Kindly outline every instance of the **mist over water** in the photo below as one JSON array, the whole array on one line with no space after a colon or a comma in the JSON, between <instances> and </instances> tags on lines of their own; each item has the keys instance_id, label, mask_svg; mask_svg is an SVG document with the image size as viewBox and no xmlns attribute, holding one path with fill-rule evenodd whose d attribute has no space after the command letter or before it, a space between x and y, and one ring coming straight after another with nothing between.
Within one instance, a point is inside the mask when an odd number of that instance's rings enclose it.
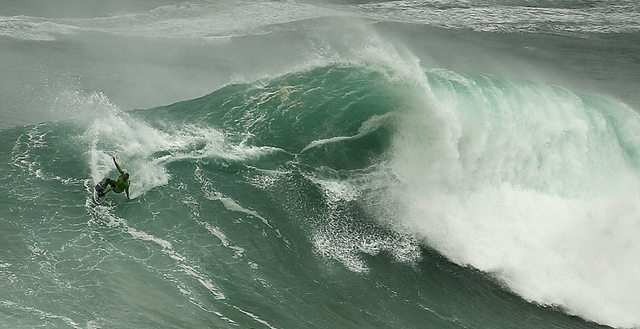
<instances>
[{"instance_id":1,"label":"mist over water","mask_svg":"<svg viewBox=\"0 0 640 329\"><path fill-rule=\"evenodd\" d=\"M421 111L408 115L396 140L391 168L404 184L393 194L408 212L408 224L451 260L491 273L528 300L551 305L563 305L569 312L606 323L615 317L617 325L632 326L638 321L631 316L637 311L637 276L634 257L640 246L635 243L638 224L638 203L637 144L638 115L626 106L574 94L562 88L541 86L515 81L507 83L484 76L471 77L438 71L432 81L445 81L445 85L436 85L435 111Z\"/></svg>"},{"instance_id":2,"label":"mist over water","mask_svg":"<svg viewBox=\"0 0 640 329\"><path fill-rule=\"evenodd\" d=\"M86 2L67 0L54 5L31 1L9 1L0 6L0 195L0 239L6 247L0 255L0 323L11 328L234 327L277 328L465 328L472 327L573 328L640 327L640 287L638 266L640 215L638 84L638 8L634 1L592 3L532 1L495 2L241 1ZM132 174L132 202L113 192L102 206L92 204L91 187L106 177L115 178L112 155Z\"/></svg>"}]
</instances>

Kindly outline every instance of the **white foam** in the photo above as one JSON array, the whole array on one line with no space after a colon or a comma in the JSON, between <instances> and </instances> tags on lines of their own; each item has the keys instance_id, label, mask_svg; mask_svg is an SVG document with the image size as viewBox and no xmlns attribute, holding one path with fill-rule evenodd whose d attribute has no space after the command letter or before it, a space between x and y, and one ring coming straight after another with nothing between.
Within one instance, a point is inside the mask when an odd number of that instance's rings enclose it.
<instances>
[{"instance_id":1,"label":"white foam","mask_svg":"<svg viewBox=\"0 0 640 329\"><path fill-rule=\"evenodd\" d=\"M219 289L207 276L201 273L195 268L189 264L189 261L186 257L175 251L171 242L143 231L137 229L129 225L126 220L115 215L111 212L109 207L101 206L94 207L89 200L86 205L89 208L100 217L108 219L107 225L111 227L120 227L125 231L133 238L137 240L154 243L162 248L162 252L177 262L178 267L186 274L194 278L204 287L213 294L215 299L226 299L225 295ZM178 288L183 294L190 295L189 291L183 288L184 286L180 284Z\"/></svg>"},{"instance_id":2,"label":"white foam","mask_svg":"<svg viewBox=\"0 0 640 329\"><path fill-rule=\"evenodd\" d=\"M203 2L184 2L179 4L162 6L145 12L84 19L75 19L65 18L61 19L30 17L26 16L0 17L0 36L35 41L54 41L58 36L78 33L84 31L96 31L120 35L157 38L196 39L217 43L226 42L232 37L238 36L267 34L272 32L278 25L308 19L331 16L343 16L343 12L309 4L290 2L235 1L228 3L201 1Z\"/></svg>"},{"instance_id":3,"label":"white foam","mask_svg":"<svg viewBox=\"0 0 640 329\"><path fill-rule=\"evenodd\" d=\"M341 141L358 139L363 137L373 132L381 126L386 122L388 118L394 116L394 113L388 113L380 116L375 115L370 118L364 122L358 130L357 134L352 136L338 136L326 139L317 140L313 141L308 145L299 152L302 153L312 148L327 144L341 142Z\"/></svg>"},{"instance_id":4,"label":"white foam","mask_svg":"<svg viewBox=\"0 0 640 329\"><path fill-rule=\"evenodd\" d=\"M226 209L232 211L243 213L248 215L260 219L267 227L273 228L267 219L254 210L248 209L244 207L231 198L223 195L222 193L212 190L211 186L211 182L204 176L200 167L196 167L195 176L198 181L203 185L202 188L205 198L206 198L212 201L217 201L221 202Z\"/></svg>"},{"instance_id":5,"label":"white foam","mask_svg":"<svg viewBox=\"0 0 640 329\"><path fill-rule=\"evenodd\" d=\"M82 29L116 34L160 38L197 39L218 42L226 42L230 37L271 33L277 25L308 19L330 16L344 15L339 11L308 4L292 2L235 1L230 3L201 1L202 2L185 2L175 5L162 6L146 12L88 19L65 20L67 23ZM262 18L257 21L256 17Z\"/></svg>"},{"instance_id":6,"label":"white foam","mask_svg":"<svg viewBox=\"0 0 640 329\"><path fill-rule=\"evenodd\" d=\"M546 6L497 5L491 1L434 1L427 3L421 1L405 0L385 2L375 2L358 5L351 5L351 11L355 14L372 19L388 21L397 21L415 24L435 26L450 29L471 29L476 31L512 33L516 32L533 33L558 33L574 32L586 33L630 33L640 31L639 16L636 5L632 1L612 2L603 1L597 5L578 8L555 6Z\"/></svg>"},{"instance_id":7,"label":"white foam","mask_svg":"<svg viewBox=\"0 0 640 329\"><path fill-rule=\"evenodd\" d=\"M389 169L401 183L388 194L406 210L401 224L456 263L471 266L492 274L514 291L528 300L543 304L560 306L568 312L599 323L623 327L640 326L640 268L637 256L640 252L640 184L635 161L624 149L640 149L636 135L640 128L640 119L637 114L621 105L611 103L606 109L585 105L587 101L564 89L519 82L508 84L478 75L474 79L445 72L438 72L453 83L450 89L437 87L434 100L405 113L394 143Z\"/></svg>"},{"instance_id":8,"label":"white foam","mask_svg":"<svg viewBox=\"0 0 640 329\"><path fill-rule=\"evenodd\" d=\"M64 92L54 107L58 111L64 110L80 124L88 126L87 130L80 138L87 146L87 159L93 182L97 183L107 177L115 178L118 174L113 163L112 156L116 159L123 169L131 174L131 196L135 198L156 187L166 185L172 177L166 168L167 164L175 161L196 159L215 158L237 161L255 158L281 150L271 147L259 147L229 140L225 134L213 128L185 124L173 126L153 127L142 119L135 117L113 105L103 93L84 94L80 92Z\"/></svg>"},{"instance_id":9,"label":"white foam","mask_svg":"<svg viewBox=\"0 0 640 329\"><path fill-rule=\"evenodd\" d=\"M56 314L43 310L34 307L22 305L21 303L6 300L2 300L0 303L1 306L11 309L14 312L22 312L30 314L37 316L41 319L45 319L48 321L55 323L54 321L59 321L63 323L67 326L71 328L80 329L85 328L90 329L95 328L96 320L89 320L84 328L81 324L66 316Z\"/></svg>"},{"instance_id":10,"label":"white foam","mask_svg":"<svg viewBox=\"0 0 640 329\"><path fill-rule=\"evenodd\" d=\"M327 207L327 214L320 214L319 224L312 228L312 242L316 252L325 258L335 260L341 263L349 270L360 273L367 273L370 269L362 257L364 254L375 255L385 252L390 254L396 261L413 264L420 258L421 253L417 241L409 235L403 233L397 234L378 233L350 225L350 214L344 209L346 204L361 199L364 190L375 188L377 183L371 183L371 181L380 178L376 172L362 173L363 177L358 177L351 179L324 178L309 175L305 176L317 185L323 193L325 203ZM331 176L331 173L323 175Z\"/></svg>"},{"instance_id":11,"label":"white foam","mask_svg":"<svg viewBox=\"0 0 640 329\"><path fill-rule=\"evenodd\" d=\"M222 232L220 228L212 225L208 223L199 222L199 224L203 225L209 232L215 236L221 241L222 245L234 251L236 257L242 257L245 252L243 248L233 245L230 242L226 235Z\"/></svg>"},{"instance_id":12,"label":"white foam","mask_svg":"<svg viewBox=\"0 0 640 329\"><path fill-rule=\"evenodd\" d=\"M79 29L77 27L47 19L23 16L4 17L0 16L0 36L10 37L17 39L33 41L51 41L55 40L57 36L62 35L76 34Z\"/></svg>"}]
</instances>

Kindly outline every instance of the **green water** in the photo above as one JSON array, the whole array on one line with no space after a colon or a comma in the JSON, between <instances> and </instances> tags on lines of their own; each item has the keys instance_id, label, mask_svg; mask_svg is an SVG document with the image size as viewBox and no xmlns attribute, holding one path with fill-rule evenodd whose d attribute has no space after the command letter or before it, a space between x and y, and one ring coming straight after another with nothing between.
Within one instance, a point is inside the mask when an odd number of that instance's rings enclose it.
<instances>
[{"instance_id":1,"label":"green water","mask_svg":"<svg viewBox=\"0 0 640 329\"><path fill-rule=\"evenodd\" d=\"M503 252L504 264L453 248L447 243L465 235L450 222L459 213L453 203L436 206L449 230L426 229L434 215L407 207L407 201L418 205L425 192L442 201L443 195L475 202L474 192L509 183L514 194L527 190L558 199L561 205L592 197L595 192L557 190L540 180L528 180L529 175L575 175L576 179L600 179L589 172L607 166L620 170L635 165L635 155L622 148L611 150L611 143L634 144L623 126L638 116L623 106L524 81L506 81L487 76L466 76L444 71L427 72L422 80L412 80L386 67L375 65L328 65L250 84L230 85L201 98L147 110L121 111L100 94L76 96L91 106L82 119L2 130L2 240L2 322L9 327L142 328L164 327L369 328L466 328L470 327L573 328L598 327L563 312L591 315L593 310L581 308L573 289L528 302L516 294L540 283L515 270L508 250ZM531 149L523 158L536 157L542 162L534 169L512 159L508 142L491 143L498 131L525 117L529 104L538 104L541 96L567 102L576 113L549 110L542 119L525 118L523 128L532 129L564 119L584 121L586 138L565 132L549 140L538 150L525 129L508 136ZM132 177L132 202L117 193L109 196L102 207L92 204L89 191L97 180L116 174L109 155L115 155ZM448 157L449 129L463 122L477 127L456 137L460 165L443 166L437 161ZM544 166L557 157L600 158L604 153L609 163L583 169ZM516 245L512 251L535 258L549 255L526 244L548 241L542 237ZM563 140L582 141L590 148L585 154L567 153ZM569 263L559 273L581 273L582 266ZM485 156L473 147L474 138L485 140ZM455 179L457 170L476 172L461 182ZM502 156L503 168L481 163ZM549 269L558 265L551 261L537 265ZM597 289L587 279L582 289ZM598 128L593 117L601 117L603 126ZM505 214L496 222L515 220ZM477 105L476 97L486 97L482 106ZM552 274L538 280L555 280Z\"/></svg>"},{"instance_id":2,"label":"green water","mask_svg":"<svg viewBox=\"0 0 640 329\"><path fill-rule=\"evenodd\" d=\"M0 6L0 303L0 327L13 328L581 328L640 327L639 221L640 215L638 60L638 1L365 1L172 0L60 1L6 0ZM106 177L117 177L112 156L132 175L132 200L112 192L99 207L91 199L93 185Z\"/></svg>"}]
</instances>

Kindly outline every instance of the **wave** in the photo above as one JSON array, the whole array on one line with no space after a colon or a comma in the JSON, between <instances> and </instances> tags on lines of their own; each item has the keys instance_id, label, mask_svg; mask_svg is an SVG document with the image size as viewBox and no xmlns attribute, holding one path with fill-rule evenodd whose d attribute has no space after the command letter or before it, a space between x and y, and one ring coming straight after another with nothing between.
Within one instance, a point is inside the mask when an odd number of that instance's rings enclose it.
<instances>
[{"instance_id":1,"label":"wave","mask_svg":"<svg viewBox=\"0 0 640 329\"><path fill-rule=\"evenodd\" d=\"M157 217L160 212L193 219L194 226L217 240L222 248L254 270L259 266L247 257L256 238L232 233L257 228L260 235L274 237L273 248L303 252L307 243L318 258L338 262L354 273L371 273L370 256L389 254L394 262L415 266L425 257L423 247L433 248L452 262L487 273L511 291L536 304L554 306L591 321L622 327L639 326L640 276L634 260L640 249L638 241L640 202L638 141L639 116L627 106L559 87L486 75L432 69L420 72L364 63L333 63L247 84L229 85L203 97L153 109L123 111L112 105L103 94L79 95L75 106L83 109L78 119L2 131L3 140L18 137L11 153L14 170L24 170L34 186L45 184L80 184L88 190L92 184L113 173L112 155L132 174L132 191L142 217L137 222L116 213L117 195L102 208L90 211L95 221L120 228L125 236L156 245L176 263L184 277L174 273L165 275L198 306L209 307L186 282L193 279L225 305L216 313L223 323L237 323L224 313L252 314L230 298L226 279L216 280L194 259L198 258L172 241L173 230L163 237L147 232L145 216ZM36 187L21 191L20 200L46 200ZM204 211L224 216L225 221L210 222ZM46 164L50 154L61 154L63 159ZM246 229L232 226L247 223Z\"/></svg>"},{"instance_id":2,"label":"wave","mask_svg":"<svg viewBox=\"0 0 640 329\"><path fill-rule=\"evenodd\" d=\"M232 37L269 34L280 29L280 25L306 20L328 17L341 17L346 15L340 11L309 4L292 2L258 2L236 1L223 3L204 1L191 2L187 1L179 4L162 6L140 13L110 15L105 17L74 19L67 18L61 19L22 16L0 17L0 36L7 36L17 39L37 41L53 41L58 36L90 31L128 36L164 39L202 39L214 42L223 42ZM253 19L259 16L263 18L260 20Z\"/></svg>"},{"instance_id":3,"label":"wave","mask_svg":"<svg viewBox=\"0 0 640 329\"><path fill-rule=\"evenodd\" d=\"M53 22L47 19L23 16L4 17L0 16L0 36L23 40L36 41L51 41L56 40L56 36L63 35L68 35L76 33L80 30L78 27L61 23Z\"/></svg>"},{"instance_id":4,"label":"wave","mask_svg":"<svg viewBox=\"0 0 640 329\"><path fill-rule=\"evenodd\" d=\"M361 255L388 252L398 261L411 263L420 258L416 241L426 242L455 263L471 266L491 274L525 299L541 304L558 306L573 314L602 323L635 327L640 283L633 259L640 250L637 240L639 203L638 150L640 145L635 133L640 127L640 117L628 107L591 96L577 94L560 87L440 70L427 71L423 81L399 78L395 72L383 72L371 68L330 66L274 80L255 89L243 90L240 98L225 98L224 111L212 121L223 123L224 130L253 135L248 141L257 145L269 145L292 153L303 174L321 193L324 211L308 221L316 251L327 258L339 260L354 271L368 271ZM362 218L372 218L385 229L362 229L372 225Z\"/></svg>"},{"instance_id":5,"label":"wave","mask_svg":"<svg viewBox=\"0 0 640 329\"><path fill-rule=\"evenodd\" d=\"M303 1L271 2L236 1L221 3L210 1L188 1L173 5L166 5L142 12L127 14L115 14L103 17L76 19L58 19L23 16L0 17L0 35L18 39L36 41L54 41L58 36L90 31L128 36L164 39L207 40L211 42L226 42L232 37L263 35L285 30L307 29L298 22L347 17L351 20L360 19L378 22L399 22L448 29L484 32L582 35L590 33L616 34L621 33L634 33L640 31L638 6L633 0L624 1L577 4L571 1L561 5L556 2L538 2L535 6L525 1L497 6L491 1L478 1L473 3L450 1L427 3L411 1L397 1L356 4L307 3ZM309 23L312 29L317 24ZM252 19L261 16L261 20Z\"/></svg>"},{"instance_id":6,"label":"wave","mask_svg":"<svg viewBox=\"0 0 640 329\"><path fill-rule=\"evenodd\" d=\"M561 34L578 35L589 33L632 33L640 30L638 23L638 6L632 1L614 2L606 1L595 3L573 2L537 1L533 3L529 1L515 1L498 5L491 1L459 2L455 1L418 2L414 1L393 1L389 2L373 2L356 6L363 16L383 21L402 22L452 29L467 29L480 32Z\"/></svg>"},{"instance_id":7,"label":"wave","mask_svg":"<svg viewBox=\"0 0 640 329\"><path fill-rule=\"evenodd\" d=\"M233 144L223 154L234 154L232 148L255 149L261 170L297 170L320 192L323 211L306 220L317 253L328 259L336 259L355 272L369 271L361 255L388 252L398 261L412 263L420 258L419 243L423 241L458 264L475 267L497 278L516 293L533 302L561 307L570 313L603 323L624 326L638 325L638 276L632 262L640 247L636 242L638 227L639 191L637 150L640 144L634 132L640 128L639 116L628 107L591 96L580 95L560 87L440 70L427 71L423 80L405 79L386 68L336 65L305 71L250 85L231 85L203 98L140 113L156 120L165 120L184 129L200 120L226 135L217 140ZM372 229L369 217L386 229ZM250 157L226 157L248 163ZM263 161L266 154L271 154L270 161Z\"/></svg>"}]
</instances>

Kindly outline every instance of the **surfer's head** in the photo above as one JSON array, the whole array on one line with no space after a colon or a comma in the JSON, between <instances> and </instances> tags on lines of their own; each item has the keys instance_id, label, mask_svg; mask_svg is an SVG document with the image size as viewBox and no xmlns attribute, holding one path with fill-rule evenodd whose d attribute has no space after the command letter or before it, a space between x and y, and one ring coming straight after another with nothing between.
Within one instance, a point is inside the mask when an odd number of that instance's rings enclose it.
<instances>
[{"instance_id":1,"label":"surfer's head","mask_svg":"<svg viewBox=\"0 0 640 329\"><path fill-rule=\"evenodd\" d=\"M125 173L123 176L124 180L128 180L129 178L129 173Z\"/></svg>"}]
</instances>

